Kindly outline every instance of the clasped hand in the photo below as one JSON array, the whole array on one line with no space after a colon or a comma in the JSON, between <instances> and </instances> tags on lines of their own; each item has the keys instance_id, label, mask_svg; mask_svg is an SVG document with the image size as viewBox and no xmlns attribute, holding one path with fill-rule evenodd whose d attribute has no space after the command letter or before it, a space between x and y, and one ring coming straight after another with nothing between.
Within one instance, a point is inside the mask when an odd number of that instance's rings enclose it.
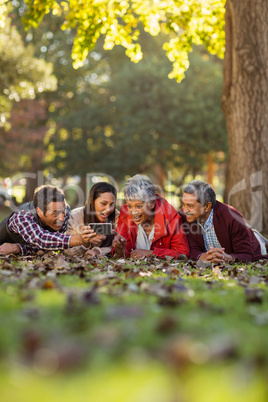
<instances>
[{"instance_id":1,"label":"clasped hand","mask_svg":"<svg viewBox=\"0 0 268 402\"><path fill-rule=\"evenodd\" d=\"M210 247L210 248L207 252L200 255L199 259L203 261L216 262L220 263L223 262L227 262L235 260L233 256L226 253L225 254L224 248L216 248Z\"/></svg>"}]
</instances>

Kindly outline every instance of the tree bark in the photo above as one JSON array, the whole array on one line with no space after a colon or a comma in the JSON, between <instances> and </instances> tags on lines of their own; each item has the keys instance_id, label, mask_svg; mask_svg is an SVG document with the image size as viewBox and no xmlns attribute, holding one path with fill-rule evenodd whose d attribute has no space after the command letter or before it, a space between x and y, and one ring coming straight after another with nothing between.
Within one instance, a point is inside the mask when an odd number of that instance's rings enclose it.
<instances>
[{"instance_id":1,"label":"tree bark","mask_svg":"<svg viewBox=\"0 0 268 402\"><path fill-rule=\"evenodd\" d=\"M268 4L267 0L226 0L226 48L224 64L224 83L222 101L222 105L226 120L227 126L229 146L229 165L226 189L227 202L237 208L244 216L248 223L264 233L268 234L268 182L267 178L268 168L268 160L267 156L268 146Z\"/></svg>"}]
</instances>

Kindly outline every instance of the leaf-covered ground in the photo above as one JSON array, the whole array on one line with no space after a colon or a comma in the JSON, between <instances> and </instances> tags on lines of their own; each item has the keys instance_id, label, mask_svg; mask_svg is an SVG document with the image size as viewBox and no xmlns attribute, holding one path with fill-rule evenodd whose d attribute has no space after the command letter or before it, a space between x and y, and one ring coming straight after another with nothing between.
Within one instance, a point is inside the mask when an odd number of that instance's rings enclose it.
<instances>
[{"instance_id":1,"label":"leaf-covered ground","mask_svg":"<svg viewBox=\"0 0 268 402\"><path fill-rule=\"evenodd\" d=\"M147 402L268 401L268 264L264 261L246 265L198 265L190 261L163 260L152 258L136 261L104 258L100 260L71 258L61 253L54 252L33 257L0 256L0 378L1 402L34 402L38 401Z\"/></svg>"}]
</instances>

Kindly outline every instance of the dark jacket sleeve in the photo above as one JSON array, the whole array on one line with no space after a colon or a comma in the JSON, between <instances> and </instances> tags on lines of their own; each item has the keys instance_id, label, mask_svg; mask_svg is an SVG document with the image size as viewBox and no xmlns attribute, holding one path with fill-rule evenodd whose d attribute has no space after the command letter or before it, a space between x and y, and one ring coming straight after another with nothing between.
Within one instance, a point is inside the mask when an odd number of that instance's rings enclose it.
<instances>
[{"instance_id":1,"label":"dark jacket sleeve","mask_svg":"<svg viewBox=\"0 0 268 402\"><path fill-rule=\"evenodd\" d=\"M189 259L196 261L200 255L206 251L202 232L200 226L196 223L198 222L192 222L194 223L190 224L186 221L186 218L181 209L179 212L183 223L183 227L184 233L187 235L190 251Z\"/></svg>"},{"instance_id":2,"label":"dark jacket sleeve","mask_svg":"<svg viewBox=\"0 0 268 402\"><path fill-rule=\"evenodd\" d=\"M243 217L238 211L232 210L233 219L232 220L229 227L229 235L231 243L232 250L225 250L227 254L231 254L235 258L242 262L248 262L254 261L254 253L253 248L251 242L250 233L250 229L247 227Z\"/></svg>"},{"instance_id":3,"label":"dark jacket sleeve","mask_svg":"<svg viewBox=\"0 0 268 402\"><path fill-rule=\"evenodd\" d=\"M201 242L199 242L195 241L198 240L193 236L189 235L188 238L189 245L190 249L190 259L196 261L199 257L202 254L206 252L205 247L205 245L203 248Z\"/></svg>"},{"instance_id":4,"label":"dark jacket sleeve","mask_svg":"<svg viewBox=\"0 0 268 402\"><path fill-rule=\"evenodd\" d=\"M231 255L235 258L242 262L247 262L255 261L261 255L260 250L260 246L251 229L247 227L244 219L241 213L231 206L217 202L214 218L214 225L216 234L220 242L226 253Z\"/></svg>"}]
</instances>

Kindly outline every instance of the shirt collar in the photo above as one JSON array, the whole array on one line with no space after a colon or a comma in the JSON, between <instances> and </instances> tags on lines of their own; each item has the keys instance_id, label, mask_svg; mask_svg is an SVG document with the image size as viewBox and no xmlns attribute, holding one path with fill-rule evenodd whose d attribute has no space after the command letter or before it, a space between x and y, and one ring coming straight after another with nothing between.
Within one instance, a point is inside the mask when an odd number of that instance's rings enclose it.
<instances>
[{"instance_id":1,"label":"shirt collar","mask_svg":"<svg viewBox=\"0 0 268 402\"><path fill-rule=\"evenodd\" d=\"M203 226L199 220L198 223L201 226L202 230L206 232L207 231L213 226L213 215L214 209L212 209L210 214L204 225Z\"/></svg>"}]
</instances>

